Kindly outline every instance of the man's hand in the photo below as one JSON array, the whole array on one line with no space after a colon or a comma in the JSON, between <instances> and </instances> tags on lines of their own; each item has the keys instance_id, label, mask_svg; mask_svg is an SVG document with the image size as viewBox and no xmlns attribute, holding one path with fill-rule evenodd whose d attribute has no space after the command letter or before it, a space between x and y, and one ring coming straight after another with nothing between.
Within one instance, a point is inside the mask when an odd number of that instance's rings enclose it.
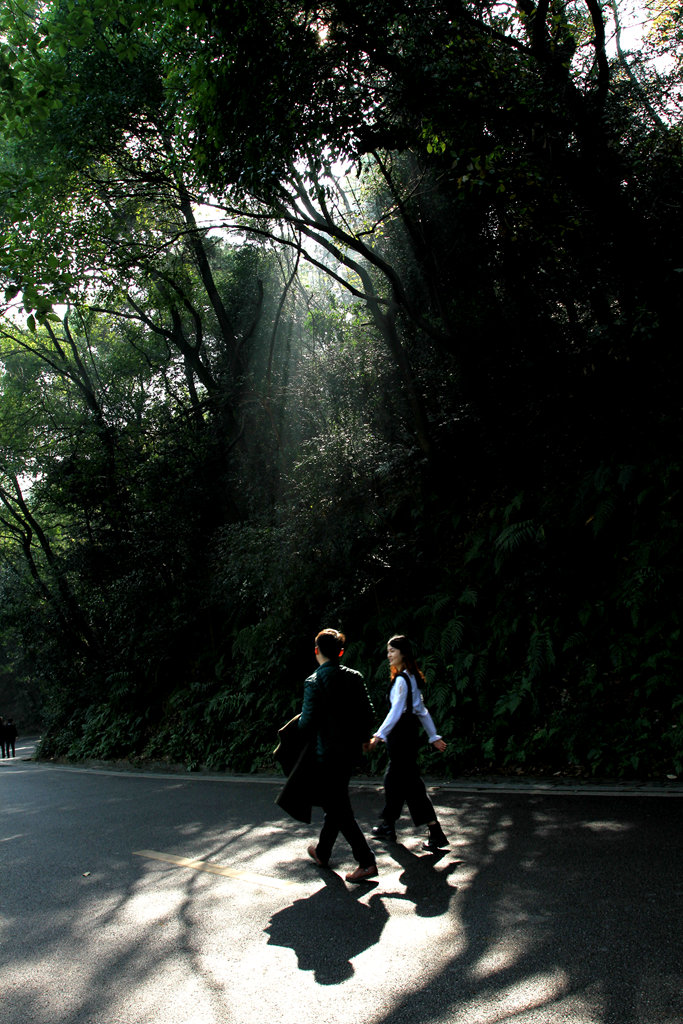
<instances>
[{"instance_id":1,"label":"man's hand","mask_svg":"<svg viewBox=\"0 0 683 1024\"><path fill-rule=\"evenodd\" d=\"M439 752L444 752L447 746L446 742L442 739L437 739L432 745L435 750Z\"/></svg>"},{"instance_id":2,"label":"man's hand","mask_svg":"<svg viewBox=\"0 0 683 1024\"><path fill-rule=\"evenodd\" d=\"M373 736L365 746L364 744L364 749L370 751L374 750L377 745L381 742L380 738L377 736Z\"/></svg>"}]
</instances>

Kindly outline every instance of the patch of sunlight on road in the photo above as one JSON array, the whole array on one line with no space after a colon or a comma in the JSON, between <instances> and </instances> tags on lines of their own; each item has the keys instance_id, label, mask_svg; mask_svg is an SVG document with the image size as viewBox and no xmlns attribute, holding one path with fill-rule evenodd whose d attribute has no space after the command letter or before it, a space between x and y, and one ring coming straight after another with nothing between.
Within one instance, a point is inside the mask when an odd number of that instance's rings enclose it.
<instances>
[{"instance_id":1,"label":"patch of sunlight on road","mask_svg":"<svg viewBox=\"0 0 683 1024\"><path fill-rule=\"evenodd\" d=\"M498 990L489 998L484 991L474 1000L467 1001L452 1009L450 1018L451 1024L500 1024L514 1020L515 1024L525 1024L530 1020L538 1020L538 1012L543 1011L546 1024L565 1019L559 1006L562 999L569 994L570 988L569 978L563 970L527 975L523 980ZM584 1024L591 1024L592 1019L588 1015L584 1020Z\"/></svg>"},{"instance_id":2,"label":"patch of sunlight on road","mask_svg":"<svg viewBox=\"0 0 683 1024\"><path fill-rule=\"evenodd\" d=\"M614 833L622 833L630 831L633 826L629 823L624 823L606 820L602 821L583 822L581 827L597 833L607 832Z\"/></svg>"},{"instance_id":3,"label":"patch of sunlight on road","mask_svg":"<svg viewBox=\"0 0 683 1024\"><path fill-rule=\"evenodd\" d=\"M510 947L498 946L488 950L470 970L470 977L477 982L483 981L513 967L520 957L517 950Z\"/></svg>"},{"instance_id":4,"label":"patch of sunlight on road","mask_svg":"<svg viewBox=\"0 0 683 1024\"><path fill-rule=\"evenodd\" d=\"M126 918L135 925L142 925L152 923L160 923L171 920L182 902L182 895L179 891L175 893L174 898L169 898L169 893L157 891L138 892L127 900L125 907Z\"/></svg>"}]
</instances>

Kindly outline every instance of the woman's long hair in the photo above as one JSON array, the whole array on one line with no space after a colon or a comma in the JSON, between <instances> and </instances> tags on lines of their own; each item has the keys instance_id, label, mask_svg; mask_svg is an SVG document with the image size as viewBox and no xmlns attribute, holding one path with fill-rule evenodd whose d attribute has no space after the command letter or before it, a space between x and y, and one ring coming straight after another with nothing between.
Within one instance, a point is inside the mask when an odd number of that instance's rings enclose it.
<instances>
[{"instance_id":1,"label":"woman's long hair","mask_svg":"<svg viewBox=\"0 0 683 1024\"><path fill-rule=\"evenodd\" d=\"M390 666L391 679L393 680L400 672L404 670L415 677L425 683L425 678L424 674L416 662L411 642L403 635L396 635L388 640L388 645L398 650L403 655L404 669L400 669L395 666Z\"/></svg>"}]
</instances>

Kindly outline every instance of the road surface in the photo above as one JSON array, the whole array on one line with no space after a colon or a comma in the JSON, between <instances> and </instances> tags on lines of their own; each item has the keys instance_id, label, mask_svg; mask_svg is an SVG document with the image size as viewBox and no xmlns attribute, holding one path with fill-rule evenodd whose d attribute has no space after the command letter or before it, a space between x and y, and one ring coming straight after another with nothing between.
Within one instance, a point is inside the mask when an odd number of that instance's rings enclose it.
<instances>
[{"instance_id":1,"label":"road surface","mask_svg":"<svg viewBox=\"0 0 683 1024\"><path fill-rule=\"evenodd\" d=\"M320 870L305 854L316 830L285 818L274 803L278 781L132 774L44 765L23 760L21 747L15 759L0 764L0 1024L400 1024L679 1024L683 1023L682 900L683 797L584 792L576 795L519 790L461 791L444 787L432 793L452 847L440 858L421 852L421 836L402 818L397 846L377 845L380 876L355 888L342 879L353 865L340 838L334 870ZM358 820L369 829L382 802L378 785L353 790Z\"/></svg>"}]
</instances>

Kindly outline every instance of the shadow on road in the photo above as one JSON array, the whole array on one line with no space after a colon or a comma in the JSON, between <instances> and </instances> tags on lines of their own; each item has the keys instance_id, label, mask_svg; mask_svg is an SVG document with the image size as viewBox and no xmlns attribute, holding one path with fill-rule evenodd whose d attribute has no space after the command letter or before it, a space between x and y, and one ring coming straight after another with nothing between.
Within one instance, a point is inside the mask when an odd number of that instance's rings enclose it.
<instances>
[{"instance_id":1,"label":"shadow on road","mask_svg":"<svg viewBox=\"0 0 683 1024\"><path fill-rule=\"evenodd\" d=\"M398 862L403 869L398 881L405 886L405 892L386 892L383 897L403 900L413 903L418 917L435 917L448 914L452 900L458 889L449 882L449 876L457 871L460 861L453 860L444 868L435 871L436 865L451 855L445 851L437 854L419 855L413 853L401 844L392 844L389 848L391 857Z\"/></svg>"},{"instance_id":2,"label":"shadow on road","mask_svg":"<svg viewBox=\"0 0 683 1024\"><path fill-rule=\"evenodd\" d=\"M377 1024L397 1024L434 1019L434 990L440 993L439 1004L447 1004L450 1024L468 1024L490 1019L498 1022L539 1021L547 1024L669 1024L683 1020L680 956L680 912L683 890L675 868L680 856L681 803L660 805L654 800L637 809L634 803L593 800L538 799L526 796L504 799L464 798L457 813L464 871L457 890L429 892L411 855L399 847L391 851L404 866L405 899L414 898L418 915L435 902L435 913L445 913L444 901L449 900L454 951L408 994L401 993Z\"/></svg>"},{"instance_id":3,"label":"shadow on road","mask_svg":"<svg viewBox=\"0 0 683 1024\"><path fill-rule=\"evenodd\" d=\"M451 795L439 802L439 813L454 844L444 857L418 855L400 844L382 849L378 882L351 889L332 871L319 873L324 882L315 893L294 899L279 892L258 902L251 888L215 876L131 858L131 850L149 848L251 869L305 885L317 868L303 855L312 831L281 818L269 786L123 778L41 771L19 764L3 773L0 845L5 936L0 986L12 996L10 1020L37 1024L161 1020L171 981L175 999L200 1000L204 1021L233 1020L231 1003L246 985L252 1011L240 1023L259 1019L263 1000L286 973L308 972L320 992L319 1015L345 1024L352 1019L354 988L375 983L378 998L372 1024L448 1023L460 1024L672 1024L683 1020L680 911L683 894L680 871L683 800ZM366 954L395 952L411 948L401 979L379 973L374 983ZM358 794L357 811L360 821L373 820L375 794ZM53 1004L56 964L64 974L58 1015ZM20 799L20 780L36 779L29 798ZM410 946L416 935L439 936L430 946ZM270 946L292 951L296 957L276 956ZM280 1020L294 1020L295 1001Z\"/></svg>"},{"instance_id":4,"label":"shadow on road","mask_svg":"<svg viewBox=\"0 0 683 1024\"><path fill-rule=\"evenodd\" d=\"M360 897L369 889L367 884L352 892L338 874L330 871L323 871L325 886L311 896L299 900L274 914L265 930L269 934L268 944L290 948L295 952L299 969L303 971L313 971L316 982L322 985L339 984L353 975L354 969L351 960L378 943L389 915L379 894L373 893L367 902L360 902Z\"/></svg>"}]
</instances>

